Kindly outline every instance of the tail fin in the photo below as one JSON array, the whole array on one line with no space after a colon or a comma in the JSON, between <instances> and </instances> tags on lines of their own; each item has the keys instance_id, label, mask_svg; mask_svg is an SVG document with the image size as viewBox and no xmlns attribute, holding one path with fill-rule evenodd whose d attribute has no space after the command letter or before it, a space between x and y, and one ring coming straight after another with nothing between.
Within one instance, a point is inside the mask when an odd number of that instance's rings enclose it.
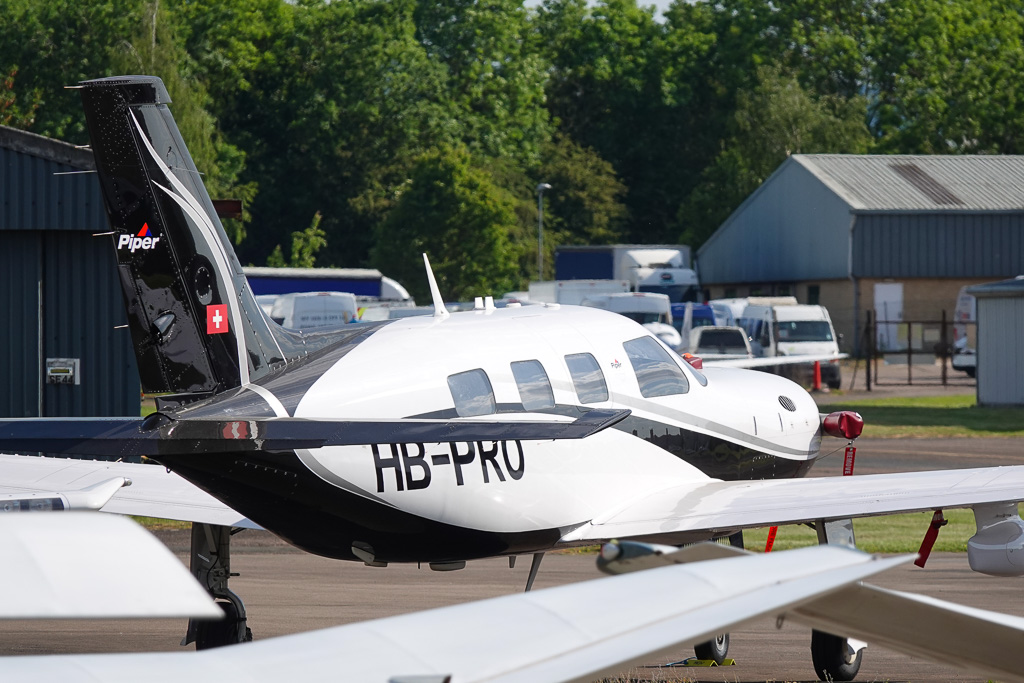
<instances>
[{"instance_id":1,"label":"tail fin","mask_svg":"<svg viewBox=\"0 0 1024 683\"><path fill-rule=\"evenodd\" d=\"M123 76L81 82L83 103L104 200L112 229L122 287L143 388L146 393L207 393L247 384L286 359L275 335L257 303L167 106L170 100L162 81L154 76Z\"/></svg>"}]
</instances>

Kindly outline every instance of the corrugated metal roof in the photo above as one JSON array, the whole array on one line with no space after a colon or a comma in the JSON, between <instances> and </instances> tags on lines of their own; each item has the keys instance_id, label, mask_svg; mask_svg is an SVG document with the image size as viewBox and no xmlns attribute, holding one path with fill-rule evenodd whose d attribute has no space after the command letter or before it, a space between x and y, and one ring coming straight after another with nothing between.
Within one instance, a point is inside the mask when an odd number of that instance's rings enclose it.
<instances>
[{"instance_id":1,"label":"corrugated metal roof","mask_svg":"<svg viewBox=\"0 0 1024 683\"><path fill-rule=\"evenodd\" d=\"M0 125L0 230L69 230L99 232L108 230L108 222L101 195L92 152L66 143Z\"/></svg>"},{"instance_id":2,"label":"corrugated metal roof","mask_svg":"<svg viewBox=\"0 0 1024 683\"><path fill-rule=\"evenodd\" d=\"M967 288L966 292L977 297L994 297L1005 296L1024 297L1024 276L1018 276L1018 277L997 282L981 284Z\"/></svg>"},{"instance_id":3,"label":"corrugated metal roof","mask_svg":"<svg viewBox=\"0 0 1024 683\"><path fill-rule=\"evenodd\" d=\"M854 155L810 154L792 156L792 160L802 165L846 201L855 210L873 211L878 210L931 211L1024 210L1024 155Z\"/></svg>"}]
</instances>

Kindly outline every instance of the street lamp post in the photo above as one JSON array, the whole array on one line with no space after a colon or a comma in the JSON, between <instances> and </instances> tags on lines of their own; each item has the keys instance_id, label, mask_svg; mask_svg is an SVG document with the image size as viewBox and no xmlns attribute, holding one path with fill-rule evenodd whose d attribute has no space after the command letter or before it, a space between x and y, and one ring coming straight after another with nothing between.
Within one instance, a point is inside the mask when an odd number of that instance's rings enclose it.
<instances>
[{"instance_id":1,"label":"street lamp post","mask_svg":"<svg viewBox=\"0 0 1024 683\"><path fill-rule=\"evenodd\" d=\"M551 189L551 185L547 183L539 183L536 187L538 198L538 280L543 280L543 194L545 190Z\"/></svg>"}]
</instances>

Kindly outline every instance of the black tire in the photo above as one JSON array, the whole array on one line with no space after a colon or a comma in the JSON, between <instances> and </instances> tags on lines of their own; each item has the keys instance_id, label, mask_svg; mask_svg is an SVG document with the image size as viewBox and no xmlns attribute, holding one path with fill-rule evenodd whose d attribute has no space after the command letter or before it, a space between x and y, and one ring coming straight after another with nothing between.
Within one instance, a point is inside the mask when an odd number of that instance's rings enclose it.
<instances>
[{"instance_id":1,"label":"black tire","mask_svg":"<svg viewBox=\"0 0 1024 683\"><path fill-rule=\"evenodd\" d=\"M728 653L729 645L729 634L725 633L717 636L716 638L694 646L694 653L697 658L703 660L714 660L718 665L722 665Z\"/></svg>"},{"instance_id":2,"label":"black tire","mask_svg":"<svg viewBox=\"0 0 1024 683\"><path fill-rule=\"evenodd\" d=\"M841 381L837 379L838 380L826 382L828 387L833 390L839 390L841 387Z\"/></svg>"},{"instance_id":3,"label":"black tire","mask_svg":"<svg viewBox=\"0 0 1024 683\"><path fill-rule=\"evenodd\" d=\"M239 621L244 622L244 618L240 620L236 606L231 601L218 601L217 603L225 614L225 618L218 621L204 621L199 623L196 635L196 650L203 650L235 644L239 642L248 642L252 640L252 633L248 626L244 627L244 635L239 639Z\"/></svg>"},{"instance_id":4,"label":"black tire","mask_svg":"<svg viewBox=\"0 0 1024 683\"><path fill-rule=\"evenodd\" d=\"M819 680L826 681L853 681L858 673L860 668L863 656L863 650L858 651L853 657L848 656L846 638L824 632L813 630L811 644L812 662Z\"/></svg>"},{"instance_id":5,"label":"black tire","mask_svg":"<svg viewBox=\"0 0 1024 683\"><path fill-rule=\"evenodd\" d=\"M969 378L976 378L976 367L971 367L965 370L965 371Z\"/></svg>"}]
</instances>

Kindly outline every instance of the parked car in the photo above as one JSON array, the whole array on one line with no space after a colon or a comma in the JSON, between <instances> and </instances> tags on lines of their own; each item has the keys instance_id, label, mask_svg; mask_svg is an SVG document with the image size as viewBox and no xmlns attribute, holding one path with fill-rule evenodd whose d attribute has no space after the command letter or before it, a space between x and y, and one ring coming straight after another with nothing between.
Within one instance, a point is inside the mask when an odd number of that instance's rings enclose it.
<instances>
[{"instance_id":1,"label":"parked car","mask_svg":"<svg viewBox=\"0 0 1024 683\"><path fill-rule=\"evenodd\" d=\"M964 372L973 379L976 375L977 355L974 340L976 336L976 298L967 292L965 287L959 291L954 315L953 332L953 347L951 361L953 369Z\"/></svg>"},{"instance_id":2,"label":"parked car","mask_svg":"<svg viewBox=\"0 0 1024 683\"><path fill-rule=\"evenodd\" d=\"M719 360L754 357L746 333L742 328L735 326L703 326L692 329L690 333L688 351L704 359L712 359Z\"/></svg>"}]
</instances>

